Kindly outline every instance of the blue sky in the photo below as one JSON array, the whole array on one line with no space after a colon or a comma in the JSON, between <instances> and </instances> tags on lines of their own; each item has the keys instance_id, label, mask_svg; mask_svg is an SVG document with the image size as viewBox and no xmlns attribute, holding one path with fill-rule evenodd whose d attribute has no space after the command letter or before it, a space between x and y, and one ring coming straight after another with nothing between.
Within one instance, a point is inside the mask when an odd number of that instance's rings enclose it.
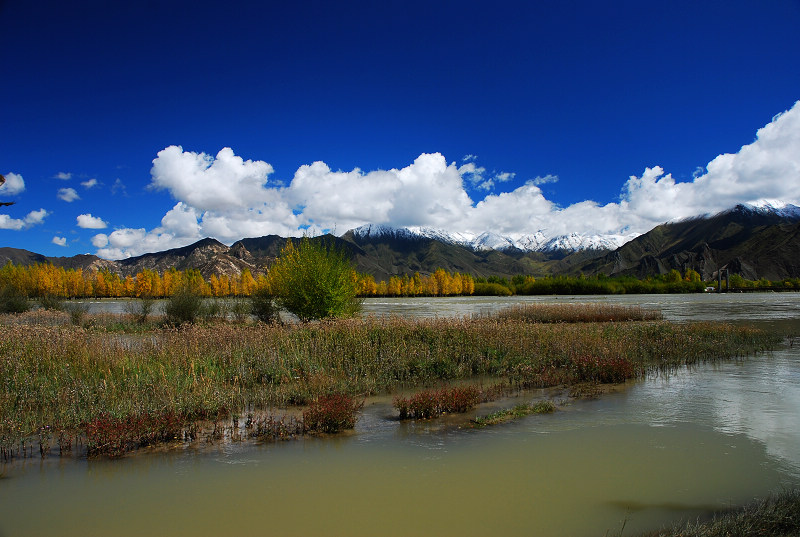
<instances>
[{"instance_id":1,"label":"blue sky","mask_svg":"<svg viewBox=\"0 0 800 537\"><path fill-rule=\"evenodd\" d=\"M763 198L800 202L800 1L648 2L161 2L65 2L1 0L0 172L7 177L0 199L17 203L0 209L0 244L58 257L90 252L113 259L185 245L210 235L228 244L243 237L344 231L364 223L435 227L469 233L489 231L518 236L537 232L629 235L644 232L659 223Z\"/></svg>"}]
</instances>

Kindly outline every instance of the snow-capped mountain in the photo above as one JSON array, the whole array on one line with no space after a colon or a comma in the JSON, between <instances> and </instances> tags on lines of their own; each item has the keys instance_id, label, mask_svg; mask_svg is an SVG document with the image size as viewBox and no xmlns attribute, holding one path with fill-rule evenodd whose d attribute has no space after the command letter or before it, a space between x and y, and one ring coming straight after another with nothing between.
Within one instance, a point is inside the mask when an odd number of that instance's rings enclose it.
<instances>
[{"instance_id":1,"label":"snow-capped mountain","mask_svg":"<svg viewBox=\"0 0 800 537\"><path fill-rule=\"evenodd\" d=\"M626 235L584 235L572 233L567 235L557 236L545 242L538 250L541 251L551 251L562 250L571 251L594 250L615 250L630 240L635 238L640 235L637 233Z\"/></svg>"},{"instance_id":2,"label":"snow-capped mountain","mask_svg":"<svg viewBox=\"0 0 800 537\"><path fill-rule=\"evenodd\" d=\"M796 205L778 200L763 199L754 202L738 205L734 210L740 208L752 212L760 214L772 214L784 218L795 220L800 220L800 208Z\"/></svg>"},{"instance_id":3,"label":"snow-capped mountain","mask_svg":"<svg viewBox=\"0 0 800 537\"><path fill-rule=\"evenodd\" d=\"M387 238L410 239L421 238L432 239L451 244L467 247L477 251L497 250L501 251L516 249L524 252L565 250L570 251L597 250L614 250L639 234L632 234L627 236L617 235L583 235L575 233L548 238L542 230L530 234L507 236L489 231L478 234L449 232L438 228L413 226L396 228L380 224L368 224L352 230L355 237L363 239L372 238Z\"/></svg>"}]
</instances>

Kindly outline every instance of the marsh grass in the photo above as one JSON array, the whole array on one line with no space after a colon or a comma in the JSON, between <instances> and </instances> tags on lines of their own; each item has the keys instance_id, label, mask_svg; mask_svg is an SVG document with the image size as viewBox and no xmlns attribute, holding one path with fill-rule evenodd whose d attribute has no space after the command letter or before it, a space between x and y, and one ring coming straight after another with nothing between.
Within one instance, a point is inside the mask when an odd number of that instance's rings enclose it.
<instances>
[{"instance_id":1,"label":"marsh grass","mask_svg":"<svg viewBox=\"0 0 800 537\"><path fill-rule=\"evenodd\" d=\"M250 431L249 435L260 440L273 441L293 439L302 435L305 433L305 427L302 420L298 420L294 417L285 415L278 418L271 414L255 419L251 416L245 424L245 429Z\"/></svg>"},{"instance_id":2,"label":"marsh grass","mask_svg":"<svg viewBox=\"0 0 800 537\"><path fill-rule=\"evenodd\" d=\"M63 309L69 315L70 321L73 325L82 325L87 316L88 312L88 307L85 303L71 302L64 304Z\"/></svg>"},{"instance_id":3,"label":"marsh grass","mask_svg":"<svg viewBox=\"0 0 800 537\"><path fill-rule=\"evenodd\" d=\"M800 490L789 490L774 495L743 508L717 514L712 520L685 523L657 532L645 534L649 537L740 537L763 536L784 537L800 535Z\"/></svg>"},{"instance_id":4,"label":"marsh grass","mask_svg":"<svg viewBox=\"0 0 800 537\"><path fill-rule=\"evenodd\" d=\"M394 318L352 319L300 324L241 324L219 321L175 327L137 324L132 317L127 329L112 330L113 318L92 316L83 326L71 325L67 313L40 310L0 317L0 433L0 457L32 456L42 427L49 431L48 445L75 445L84 439L92 451L112 453L179 437L198 420L221 419L246 408L263 409L312 404L325 394L368 395L412 388L427 388L489 376L515 389L567 385L578 381L607 382L700 361L742 356L776 347L781 339L754 329L709 323L674 325L663 321L615 323L566 323L546 324L498 318L409 320ZM119 440L111 441L102 435L117 429Z\"/></svg>"}]
</instances>

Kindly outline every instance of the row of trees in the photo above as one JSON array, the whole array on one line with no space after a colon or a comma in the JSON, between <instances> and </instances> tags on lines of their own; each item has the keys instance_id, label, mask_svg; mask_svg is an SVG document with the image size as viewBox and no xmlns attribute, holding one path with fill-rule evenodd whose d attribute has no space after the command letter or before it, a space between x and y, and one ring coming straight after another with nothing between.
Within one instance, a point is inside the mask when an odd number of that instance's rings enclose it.
<instances>
[{"instance_id":1,"label":"row of trees","mask_svg":"<svg viewBox=\"0 0 800 537\"><path fill-rule=\"evenodd\" d=\"M789 278L779 281L773 281L763 278L756 280L747 280L737 274L730 274L730 285L731 289L754 289L752 290L767 289L773 290L777 289L800 290L800 278ZM722 285L724 290L727 282L723 279Z\"/></svg>"},{"instance_id":2,"label":"row of trees","mask_svg":"<svg viewBox=\"0 0 800 537\"><path fill-rule=\"evenodd\" d=\"M45 263L22 266L9 263L0 269L0 288L10 286L26 296L33 297L50 296L64 298L123 298L168 297L185 288L203 297L250 297L257 290L271 291L282 265L275 265L267 275L262 274L255 277L246 269L238 276L212 275L206 280L199 271L192 269L181 271L173 268L160 274L156 271L145 269L135 275L124 276L108 270L96 271L64 268ZM348 265L343 271L353 283L357 296L449 296L473 294L475 287L473 278L469 275L449 272L440 268L431 275L394 276L388 281L375 281L374 276L356 273L345 258L340 260ZM308 263L304 272L312 278L321 278L321 273L317 268L322 266L320 258ZM299 246L287 246L285 254L294 264L302 261L297 257L304 246L302 242Z\"/></svg>"},{"instance_id":3,"label":"row of trees","mask_svg":"<svg viewBox=\"0 0 800 537\"><path fill-rule=\"evenodd\" d=\"M198 270L190 269L183 271L172 268L160 275L157 271L145 269L135 275L124 276L108 270L97 271L76 269L67 269L47 263L41 263L24 266L9 263L0 269L0 287L11 286L21 293L31 297L51 296L65 298L119 298L164 297L171 296L181 289L187 288L200 295L220 297L229 296L250 296L256 288L267 285L267 278L262 275L256 279L249 270L244 270L238 277L212 275L207 281Z\"/></svg>"},{"instance_id":4,"label":"row of trees","mask_svg":"<svg viewBox=\"0 0 800 537\"><path fill-rule=\"evenodd\" d=\"M697 271L689 269L682 273L674 269L667 273L648 277L641 279L631 276L609 277L604 275L590 276L550 276L538 279L528 276L515 276L510 279L502 277L476 278L474 294L495 295L536 295L559 294L569 295L582 294L635 294L688 293L704 292L707 287L716 287L717 280L704 282ZM764 278L755 281L747 280L738 274L730 275L730 285L732 290L752 289L787 290L800 290L800 278L788 278L777 281L771 281ZM723 291L726 284L723 279Z\"/></svg>"},{"instance_id":5,"label":"row of trees","mask_svg":"<svg viewBox=\"0 0 800 537\"><path fill-rule=\"evenodd\" d=\"M469 295L473 294L475 290L475 279L469 274L451 273L439 267L432 275L420 275L417 271L413 275L393 276L387 281L376 282L372 275L361 274L357 276L358 292L361 296L446 296Z\"/></svg>"},{"instance_id":6,"label":"row of trees","mask_svg":"<svg viewBox=\"0 0 800 537\"><path fill-rule=\"evenodd\" d=\"M590 276L550 276L541 278L519 275L509 279L501 277L477 278L476 283L476 294L511 295L537 295L560 294L568 295L583 294L642 294L703 292L705 287L699 272L689 269L683 274L674 269L668 273L640 279L631 276L621 277L608 277L604 275Z\"/></svg>"}]
</instances>

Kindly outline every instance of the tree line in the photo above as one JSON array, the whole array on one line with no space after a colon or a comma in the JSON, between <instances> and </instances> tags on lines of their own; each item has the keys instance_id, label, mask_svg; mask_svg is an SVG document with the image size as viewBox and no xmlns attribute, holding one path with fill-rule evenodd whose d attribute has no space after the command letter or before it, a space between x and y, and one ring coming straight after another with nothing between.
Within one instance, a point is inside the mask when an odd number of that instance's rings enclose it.
<instances>
[{"instance_id":1,"label":"tree line","mask_svg":"<svg viewBox=\"0 0 800 537\"><path fill-rule=\"evenodd\" d=\"M172 268L162 273L152 270L144 269L136 274L124 276L106 269L96 270L70 269L55 266L50 263L38 263L25 266L9 263L0 269L0 288L12 287L17 291L32 298L48 296L63 298L139 298L148 297L161 298L171 296L182 289L189 289L198 295L211 297L240 296L250 296L257 287L265 285L266 278L262 275L255 279L249 270L245 270L238 276L212 275L207 281L197 269L180 270Z\"/></svg>"},{"instance_id":2,"label":"tree line","mask_svg":"<svg viewBox=\"0 0 800 537\"><path fill-rule=\"evenodd\" d=\"M699 273L691 268L682 273L674 269L664 274L652 275L641 279L633 276L619 276L611 277L601 274L593 276L549 276L538 278L520 275L509 278L495 276L475 279L475 294L490 295L598 295L621 294L664 294L697 293L703 292L718 285L717 280L703 281ZM788 278L777 281L771 281L764 278L755 281L746 279L737 274L731 274L730 279L730 290L800 290L800 278ZM726 291L726 283L723 279L722 286Z\"/></svg>"},{"instance_id":3,"label":"tree line","mask_svg":"<svg viewBox=\"0 0 800 537\"><path fill-rule=\"evenodd\" d=\"M10 262L0 269L0 289L10 287L27 297L92 298L166 298L185 288L203 297L251 297L255 293L277 294L275 278L268 272L255 276L246 268L239 276L215 275L206 278L196 269L179 270L173 267L162 273L146 268L134 275L122 275L107 269L89 270L66 268L47 263L16 265ZM359 273L345 265L341 270L352 283L356 295L362 297L384 296L389 297L483 295L498 296L564 294L640 294L701 292L717 282L703 282L699 273L690 268L682 274L676 270L642 279L632 277L582 276L549 276L538 278L527 275L519 275L509 278L497 276L475 278L468 274L452 273L442 268L429 275L419 274L395 276L377 282L373 275ZM739 275L730 275L731 287L741 289L778 288L800 291L800 278L772 281L764 279L754 281L746 280ZM297 250L292 245L283 255L290 255ZM320 263L309 263L309 269Z\"/></svg>"},{"instance_id":4,"label":"tree line","mask_svg":"<svg viewBox=\"0 0 800 537\"><path fill-rule=\"evenodd\" d=\"M179 270L173 267L162 273L146 268L134 275L122 275L107 269L87 270L60 267L49 263L37 263L29 265L16 265L10 262L0 269L0 288L11 287L19 293L32 298L50 296L68 299L82 298L164 298L172 296L180 290L187 289L198 295L206 297L250 297L258 290L269 293L275 284L269 272L255 276L246 268L239 276L215 275L206 278L196 269ZM440 268L430 275L393 276L387 281L376 281L373 276L350 269L347 276L353 280L358 296L442 296L471 295L474 291L474 278L470 275L450 272Z\"/></svg>"}]
</instances>

